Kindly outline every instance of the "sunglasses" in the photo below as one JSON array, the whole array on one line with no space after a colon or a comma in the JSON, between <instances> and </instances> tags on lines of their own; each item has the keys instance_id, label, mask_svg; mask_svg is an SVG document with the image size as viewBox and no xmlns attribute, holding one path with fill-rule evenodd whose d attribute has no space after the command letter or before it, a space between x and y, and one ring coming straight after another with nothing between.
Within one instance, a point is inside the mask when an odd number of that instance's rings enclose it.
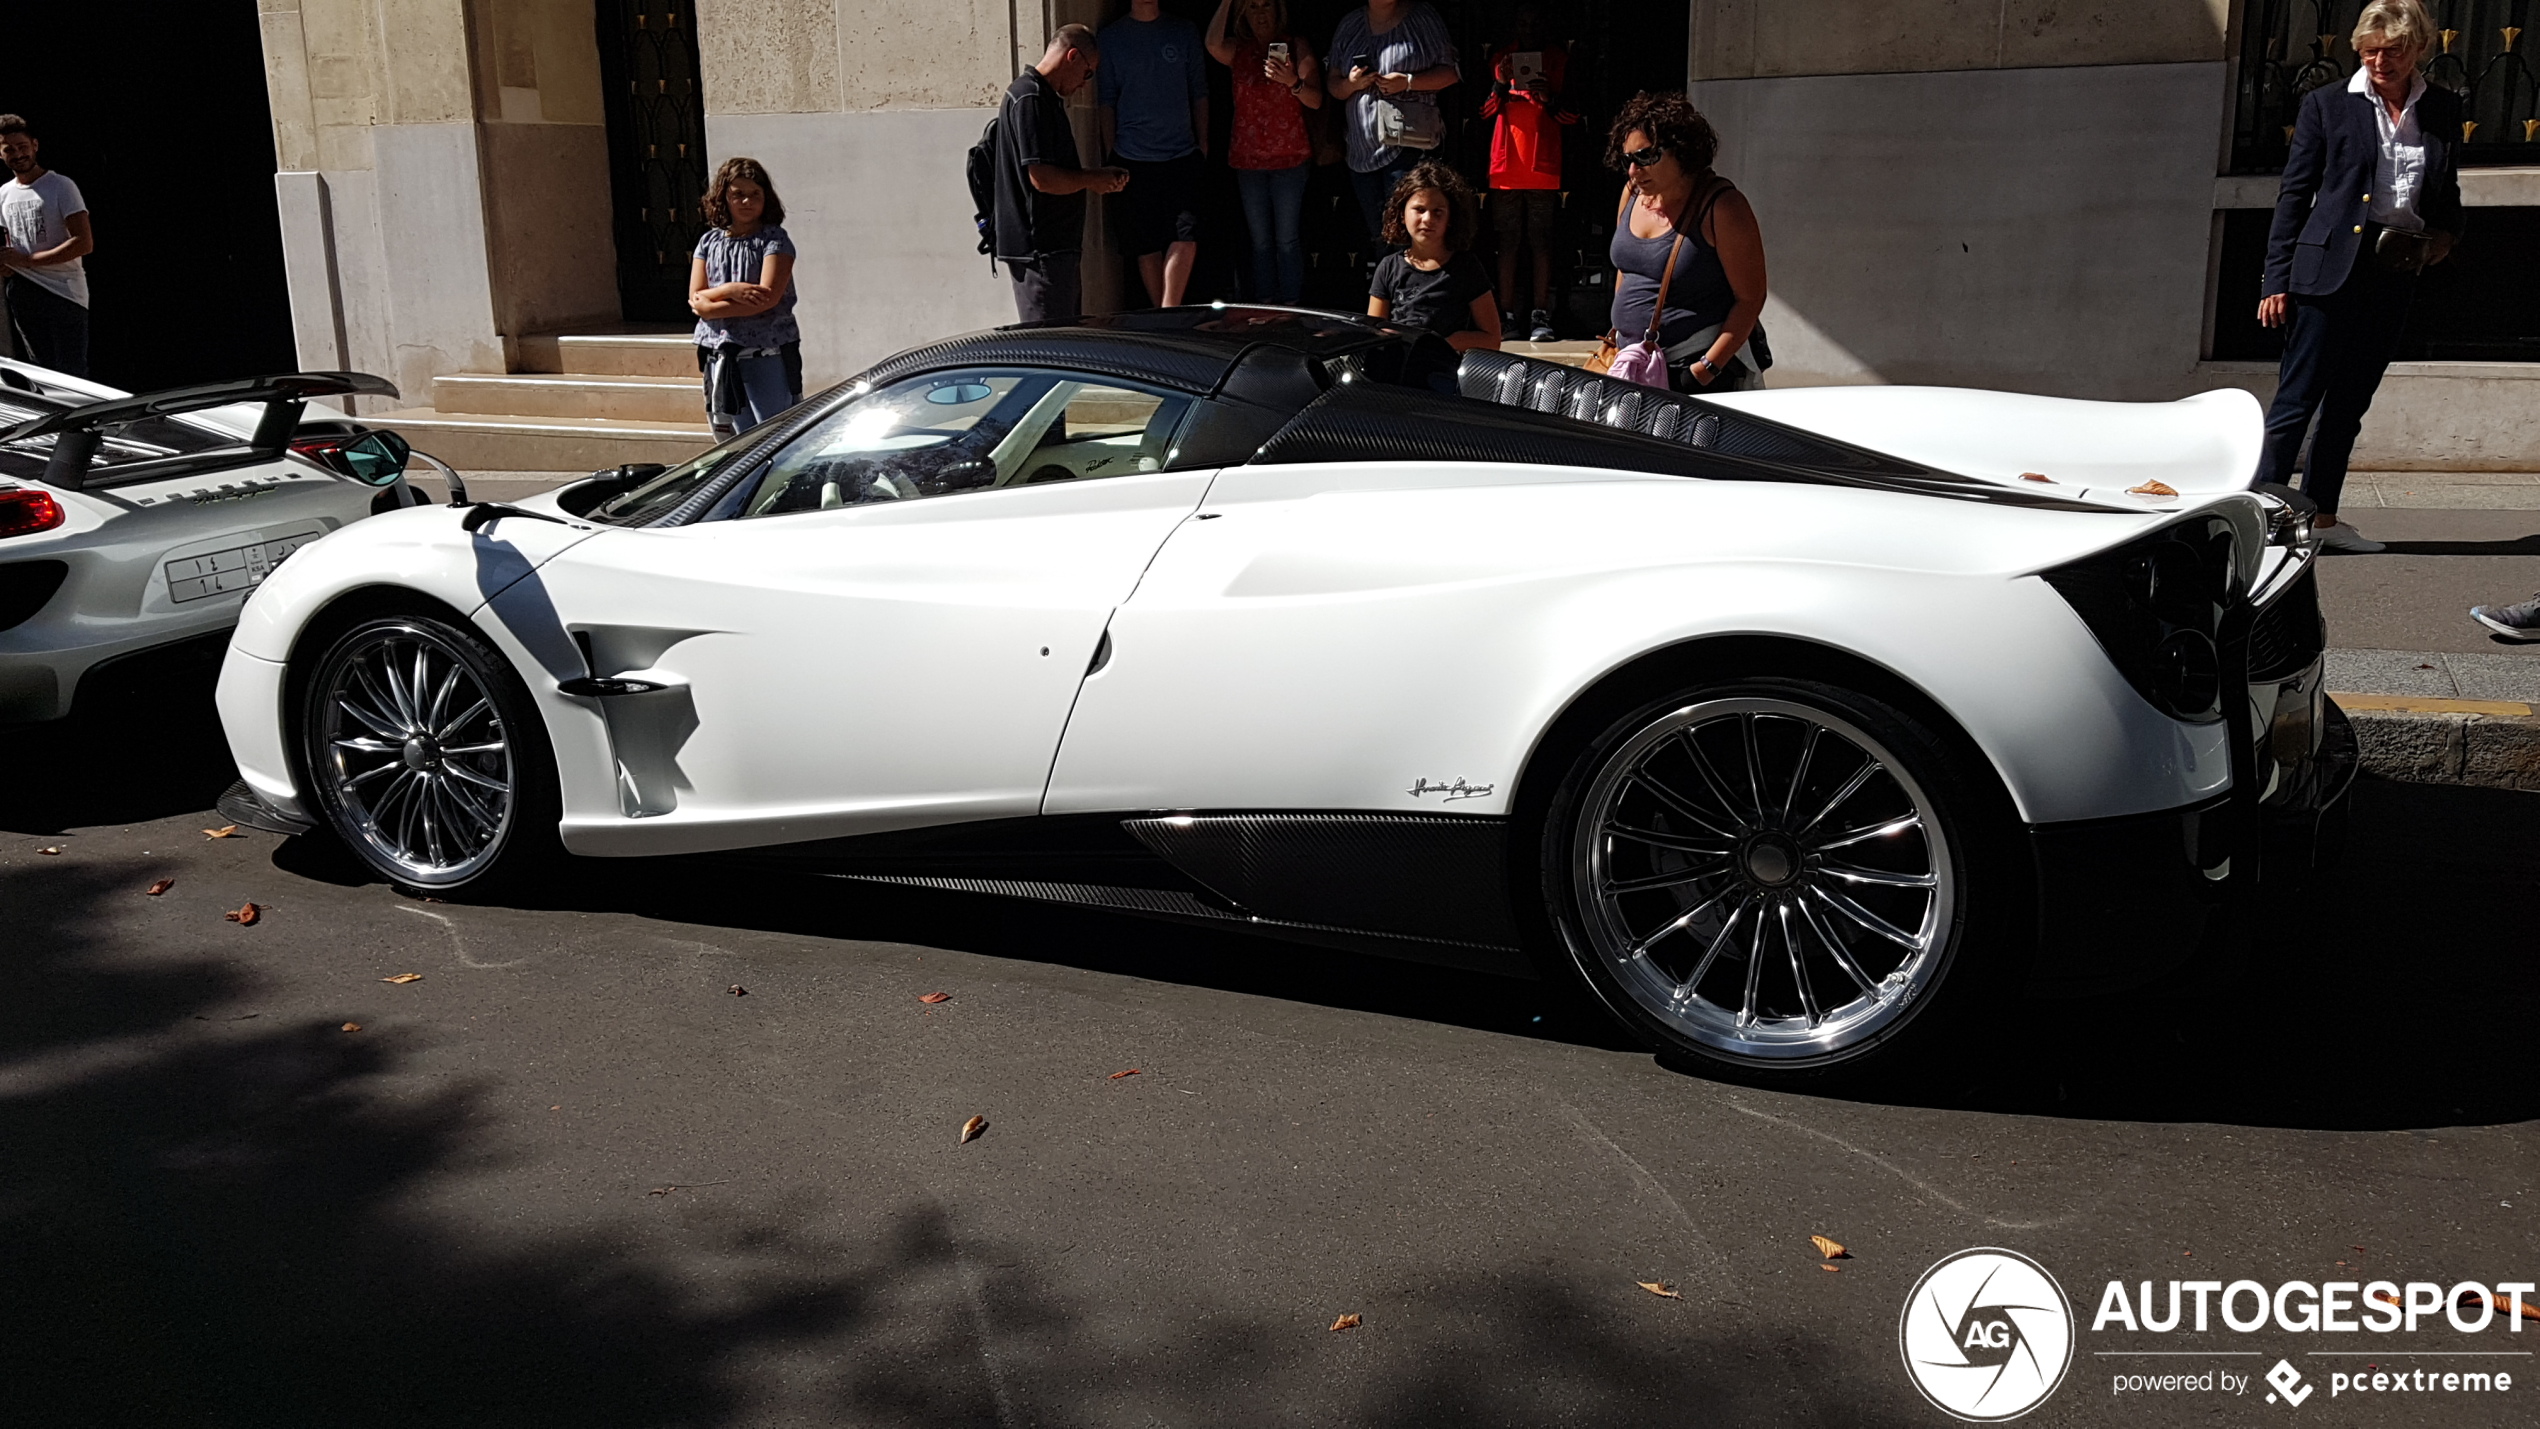
<instances>
[{"instance_id":1,"label":"sunglasses","mask_svg":"<svg viewBox=\"0 0 2540 1429\"><path fill-rule=\"evenodd\" d=\"M1640 168L1653 165L1666 155L1666 150L1661 146L1652 146L1623 153L1621 157L1624 164L1632 168Z\"/></svg>"}]
</instances>

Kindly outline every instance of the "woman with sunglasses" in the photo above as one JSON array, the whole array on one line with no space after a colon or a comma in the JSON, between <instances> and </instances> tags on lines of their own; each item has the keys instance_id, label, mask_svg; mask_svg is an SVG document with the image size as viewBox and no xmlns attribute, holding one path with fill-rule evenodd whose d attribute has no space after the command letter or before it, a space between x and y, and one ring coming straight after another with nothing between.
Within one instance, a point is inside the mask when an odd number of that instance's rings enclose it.
<instances>
[{"instance_id":1,"label":"woman with sunglasses","mask_svg":"<svg viewBox=\"0 0 2540 1429\"><path fill-rule=\"evenodd\" d=\"M1771 364L1758 326L1767 291L1764 249L1754 213L1746 198L1711 168L1719 144L1715 131L1683 94L1642 92L1624 106L1611 129L1606 163L1627 173L1609 252L1618 272L1611 311L1615 344L1654 339L1665 355L1670 384L1677 391L1732 391L1761 386L1760 372Z\"/></svg>"}]
</instances>

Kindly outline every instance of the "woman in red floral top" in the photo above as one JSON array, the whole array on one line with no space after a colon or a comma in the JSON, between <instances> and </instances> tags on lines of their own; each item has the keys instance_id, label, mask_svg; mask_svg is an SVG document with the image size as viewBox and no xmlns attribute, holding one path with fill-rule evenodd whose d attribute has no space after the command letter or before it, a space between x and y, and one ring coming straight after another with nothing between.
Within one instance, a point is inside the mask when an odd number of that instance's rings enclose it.
<instances>
[{"instance_id":1,"label":"woman in red floral top","mask_svg":"<svg viewBox=\"0 0 2540 1429\"><path fill-rule=\"evenodd\" d=\"M1234 110L1229 162L1236 173L1251 239L1253 291L1256 300L1292 305L1300 300L1305 269L1299 222L1313 155L1303 111L1321 106L1324 93L1312 46L1290 30L1284 0L1221 0L1207 29L1205 44L1211 56L1233 70Z\"/></svg>"}]
</instances>

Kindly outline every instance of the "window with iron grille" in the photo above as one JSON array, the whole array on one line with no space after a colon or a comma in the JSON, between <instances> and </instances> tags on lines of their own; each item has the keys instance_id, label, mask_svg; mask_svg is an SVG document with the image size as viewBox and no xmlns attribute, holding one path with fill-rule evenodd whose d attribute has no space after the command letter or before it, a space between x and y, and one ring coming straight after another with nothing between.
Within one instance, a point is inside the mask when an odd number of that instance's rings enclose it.
<instances>
[{"instance_id":1,"label":"window with iron grille","mask_svg":"<svg viewBox=\"0 0 2540 1429\"><path fill-rule=\"evenodd\" d=\"M2350 36L2366 0L2245 0L2237 67L2232 162L2233 173L2275 173L2283 168L2300 100L2316 87L2346 84L2357 67ZM2465 166L2540 164L2540 75L2530 59L2528 21L2540 0L2426 0L2440 33L2422 68L2427 81L2462 93L2466 116L2459 160Z\"/></svg>"}]
</instances>

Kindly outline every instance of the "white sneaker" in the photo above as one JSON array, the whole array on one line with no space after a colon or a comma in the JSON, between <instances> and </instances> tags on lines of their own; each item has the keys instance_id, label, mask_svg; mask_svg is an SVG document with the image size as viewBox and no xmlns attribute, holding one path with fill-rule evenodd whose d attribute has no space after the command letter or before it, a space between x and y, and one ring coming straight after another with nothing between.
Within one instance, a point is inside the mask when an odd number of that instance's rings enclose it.
<instances>
[{"instance_id":1,"label":"white sneaker","mask_svg":"<svg viewBox=\"0 0 2540 1429\"><path fill-rule=\"evenodd\" d=\"M2314 534L2320 546L2327 551L2360 554L2378 553L2386 550L2385 545L2364 536L2348 522L2340 521L2336 526L2314 526Z\"/></svg>"}]
</instances>

